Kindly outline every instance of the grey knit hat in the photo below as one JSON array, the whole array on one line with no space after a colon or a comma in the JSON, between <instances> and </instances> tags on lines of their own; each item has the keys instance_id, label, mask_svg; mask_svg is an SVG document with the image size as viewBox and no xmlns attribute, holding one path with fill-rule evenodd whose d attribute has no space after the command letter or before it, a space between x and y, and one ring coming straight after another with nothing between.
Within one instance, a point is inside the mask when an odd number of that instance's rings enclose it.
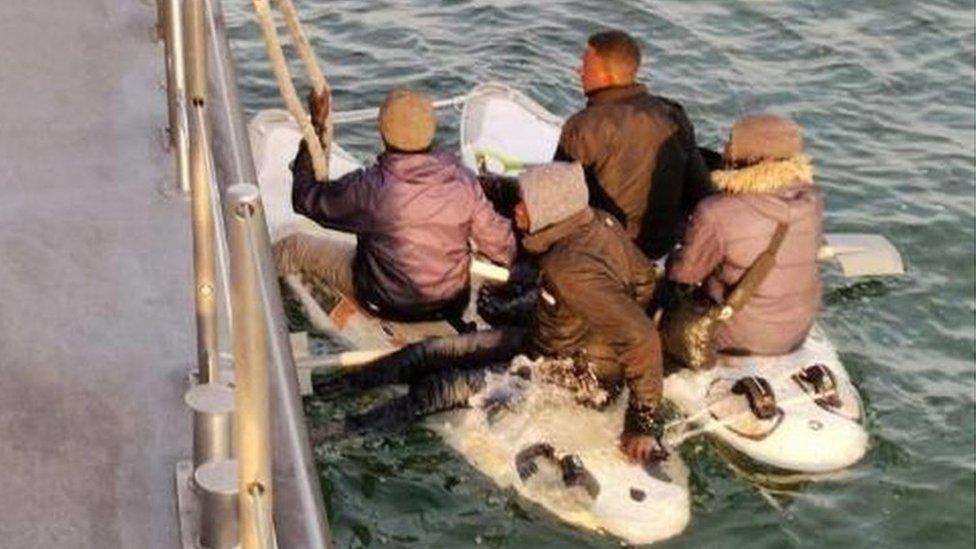
<instances>
[{"instance_id":1,"label":"grey knit hat","mask_svg":"<svg viewBox=\"0 0 976 549\"><path fill-rule=\"evenodd\" d=\"M767 113L744 116L732 126L724 157L727 162L747 165L770 160L785 160L803 153L803 140L800 127L790 118Z\"/></svg>"},{"instance_id":2,"label":"grey knit hat","mask_svg":"<svg viewBox=\"0 0 976 549\"><path fill-rule=\"evenodd\" d=\"M393 90L389 93L380 109L379 118L379 130L384 141L387 145L399 150L407 152L421 151L427 148L432 144L436 128L436 119L432 102L427 95L407 89L401 88Z\"/></svg>"},{"instance_id":3,"label":"grey knit hat","mask_svg":"<svg viewBox=\"0 0 976 549\"><path fill-rule=\"evenodd\" d=\"M520 195L527 208L530 222L529 233L535 233L542 229L567 219L588 207L589 197L583 169L580 163L553 162L553 163L530 167L519 176Z\"/></svg>"}]
</instances>

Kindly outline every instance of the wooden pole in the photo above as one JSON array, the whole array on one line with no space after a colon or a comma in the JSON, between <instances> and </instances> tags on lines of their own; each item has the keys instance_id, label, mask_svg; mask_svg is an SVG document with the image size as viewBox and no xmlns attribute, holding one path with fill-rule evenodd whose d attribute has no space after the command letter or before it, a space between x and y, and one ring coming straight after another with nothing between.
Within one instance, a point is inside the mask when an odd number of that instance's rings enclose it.
<instances>
[{"instance_id":1,"label":"wooden pole","mask_svg":"<svg viewBox=\"0 0 976 549\"><path fill-rule=\"evenodd\" d=\"M284 55L270 7L267 0L253 0L256 14L260 24L275 77L287 109L300 125L311 155L315 176L318 181L328 181L328 160L319 137L305 112L291 78Z\"/></svg>"}]
</instances>

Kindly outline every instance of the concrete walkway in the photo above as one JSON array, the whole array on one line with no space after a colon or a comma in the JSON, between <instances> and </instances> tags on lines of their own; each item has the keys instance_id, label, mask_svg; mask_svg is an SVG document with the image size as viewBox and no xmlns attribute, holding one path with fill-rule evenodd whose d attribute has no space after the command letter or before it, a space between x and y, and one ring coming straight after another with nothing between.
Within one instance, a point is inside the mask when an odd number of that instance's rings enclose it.
<instances>
[{"instance_id":1,"label":"concrete walkway","mask_svg":"<svg viewBox=\"0 0 976 549\"><path fill-rule=\"evenodd\" d=\"M48 0L5 3L0 25L0 183L0 548L70 547L111 548L176 547L179 542L173 474L176 461L190 455L190 413L182 406L185 373L194 360L189 203L162 193L173 181L172 158L163 150L161 130L166 124L162 46L152 41L156 4L148 0Z\"/></svg>"}]
</instances>

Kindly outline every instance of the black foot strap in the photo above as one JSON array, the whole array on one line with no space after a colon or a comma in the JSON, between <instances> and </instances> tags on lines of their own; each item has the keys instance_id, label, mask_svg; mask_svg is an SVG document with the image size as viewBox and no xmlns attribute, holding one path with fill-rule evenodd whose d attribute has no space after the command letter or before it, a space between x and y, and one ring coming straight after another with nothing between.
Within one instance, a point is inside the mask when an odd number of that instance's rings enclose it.
<instances>
[{"instance_id":1,"label":"black foot strap","mask_svg":"<svg viewBox=\"0 0 976 549\"><path fill-rule=\"evenodd\" d=\"M525 448L516 455L515 464L520 479L524 482L538 472L537 458L545 458L560 468L564 485L568 487L581 486L591 498L596 499L600 492L599 482L585 466L577 454L566 454L559 457L554 448L546 443L536 443Z\"/></svg>"},{"instance_id":2,"label":"black foot strap","mask_svg":"<svg viewBox=\"0 0 976 549\"><path fill-rule=\"evenodd\" d=\"M768 420L774 418L777 414L777 408L774 391L766 379L756 376L748 376L740 379L732 386L731 391L734 394L746 396L750 408L755 416L762 420Z\"/></svg>"}]
</instances>

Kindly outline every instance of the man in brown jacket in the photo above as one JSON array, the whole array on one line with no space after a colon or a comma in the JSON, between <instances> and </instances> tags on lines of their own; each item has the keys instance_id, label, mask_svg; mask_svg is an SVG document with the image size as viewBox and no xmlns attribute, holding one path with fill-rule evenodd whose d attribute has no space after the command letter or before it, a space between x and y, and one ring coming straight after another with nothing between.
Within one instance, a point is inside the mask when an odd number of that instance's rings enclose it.
<instances>
[{"instance_id":1,"label":"man in brown jacket","mask_svg":"<svg viewBox=\"0 0 976 549\"><path fill-rule=\"evenodd\" d=\"M682 107L674 101L650 94L645 86L635 81L641 58L641 52L635 40L622 31L607 31L590 36L578 71L587 100L587 106L568 120L564 125L555 157L557 161L578 161L584 166L591 204L614 215L645 254L655 259L667 254L682 236L687 218L699 200L711 192L708 172L696 146L694 130Z\"/></svg>"},{"instance_id":2,"label":"man in brown jacket","mask_svg":"<svg viewBox=\"0 0 976 549\"><path fill-rule=\"evenodd\" d=\"M607 213L588 207L588 194L582 167L577 163L557 163L531 168L520 176L521 201L515 208L515 224L525 233L522 242L528 252L537 256L542 280L534 321L530 330L530 346L544 356L558 358L573 358L584 371L575 373L593 377L613 395L625 383L630 393L620 448L634 461L646 461L661 454L658 410L662 396L662 354L658 331L644 311L654 289L654 267L627 236L619 222Z\"/></svg>"},{"instance_id":3,"label":"man in brown jacket","mask_svg":"<svg viewBox=\"0 0 976 549\"><path fill-rule=\"evenodd\" d=\"M470 404L467 400L485 386L485 371L500 368L504 372L511 357L520 352L547 357L531 379L557 384L573 391L580 402L597 407L605 405L626 385L630 394L619 446L630 459L643 462L664 458L667 454L660 445L661 425L658 412L662 396L662 352L658 331L644 310L654 289L654 267L627 236L617 219L588 205L588 193L580 164L556 163L531 168L519 177L520 200L514 211L516 225L524 234L523 243L527 252L536 256L541 272L540 294L527 331L512 328L425 341L403 349L344 376L341 385L346 389L360 390L388 383L410 383L410 393L399 401L350 422L351 429L407 419Z\"/></svg>"}]
</instances>

